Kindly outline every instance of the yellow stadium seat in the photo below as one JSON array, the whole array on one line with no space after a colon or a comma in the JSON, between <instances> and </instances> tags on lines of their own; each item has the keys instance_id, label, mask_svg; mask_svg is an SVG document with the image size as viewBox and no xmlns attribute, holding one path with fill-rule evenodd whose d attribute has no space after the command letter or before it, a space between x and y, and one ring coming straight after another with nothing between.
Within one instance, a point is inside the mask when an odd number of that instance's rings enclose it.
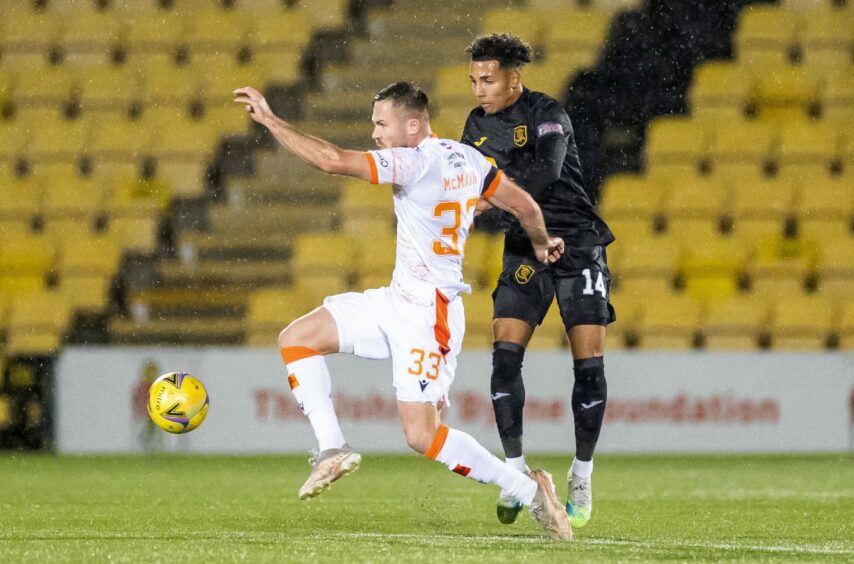
<instances>
[{"instance_id":1,"label":"yellow stadium seat","mask_svg":"<svg viewBox=\"0 0 854 564\"><path fill-rule=\"evenodd\" d=\"M34 275L41 276L53 268L55 256L55 252L51 242L44 237L34 236L28 236L20 238L4 240L0 249L0 271L5 275Z\"/></svg>"},{"instance_id":2,"label":"yellow stadium seat","mask_svg":"<svg viewBox=\"0 0 854 564\"><path fill-rule=\"evenodd\" d=\"M822 294L839 297L848 302L854 301L854 294L849 293L854 287L854 235L844 238L825 243L820 249L820 258L818 270L818 289Z\"/></svg>"},{"instance_id":3,"label":"yellow stadium seat","mask_svg":"<svg viewBox=\"0 0 854 564\"><path fill-rule=\"evenodd\" d=\"M110 217L108 228L109 235L115 238L125 250L143 253L153 252L157 245L159 229L159 218L155 215L149 216L126 216Z\"/></svg>"},{"instance_id":4,"label":"yellow stadium seat","mask_svg":"<svg viewBox=\"0 0 854 564\"><path fill-rule=\"evenodd\" d=\"M49 353L54 351L59 347L70 319L70 311L61 294L55 291L48 291L29 298L21 298L14 303L11 309L8 324L8 332L7 353L11 354L38 353Z\"/></svg>"},{"instance_id":5,"label":"yellow stadium seat","mask_svg":"<svg viewBox=\"0 0 854 564\"><path fill-rule=\"evenodd\" d=\"M146 65L143 73L142 84L144 95L144 102L158 108L173 106L178 107L183 107L194 100L200 100L204 95L204 83L190 65L178 66L168 61L155 60Z\"/></svg>"},{"instance_id":6,"label":"yellow stadium seat","mask_svg":"<svg viewBox=\"0 0 854 564\"><path fill-rule=\"evenodd\" d=\"M475 232L470 234L466 242L463 263L463 270L464 280L475 288L491 288L496 281L491 275L495 274L494 269L490 269L490 263L494 262L494 256L503 254L503 243L500 235L481 232Z\"/></svg>"},{"instance_id":7,"label":"yellow stadium seat","mask_svg":"<svg viewBox=\"0 0 854 564\"><path fill-rule=\"evenodd\" d=\"M744 350L752 350L758 348L767 324L769 311L767 305L755 295L738 295L728 300L713 304L707 310L702 321L702 331L705 349L721 351Z\"/></svg>"},{"instance_id":8,"label":"yellow stadium seat","mask_svg":"<svg viewBox=\"0 0 854 564\"><path fill-rule=\"evenodd\" d=\"M60 16L66 21L61 34L60 43L67 56L73 59L81 56L93 61L104 63L108 62L112 51L120 45L124 30L121 18L111 10L94 10L82 8L78 6Z\"/></svg>"},{"instance_id":9,"label":"yellow stadium seat","mask_svg":"<svg viewBox=\"0 0 854 564\"><path fill-rule=\"evenodd\" d=\"M678 262L679 273L684 280L685 290L687 294L701 301L713 301L731 297L738 291L739 279L745 270L749 252L740 244L732 239L718 238L704 241L702 245L696 245L693 240L687 240Z\"/></svg>"},{"instance_id":10,"label":"yellow stadium seat","mask_svg":"<svg viewBox=\"0 0 854 564\"><path fill-rule=\"evenodd\" d=\"M809 113L810 109L819 103L819 81L809 70L803 67L794 67L790 65L781 65L777 67L763 68L758 78L755 96L759 115L764 120L776 120L784 123L793 119L804 119Z\"/></svg>"},{"instance_id":11,"label":"yellow stadium seat","mask_svg":"<svg viewBox=\"0 0 854 564\"><path fill-rule=\"evenodd\" d=\"M13 180L0 180L0 221L20 223L28 226L31 225L42 204L44 193L44 186L34 178L22 178Z\"/></svg>"},{"instance_id":12,"label":"yellow stadium seat","mask_svg":"<svg viewBox=\"0 0 854 564\"><path fill-rule=\"evenodd\" d=\"M111 65L92 64L78 66L74 68L77 78L77 96L84 112L92 110L112 110L127 111L134 102L141 102L141 78L138 70L130 65L115 66Z\"/></svg>"},{"instance_id":13,"label":"yellow stadium seat","mask_svg":"<svg viewBox=\"0 0 854 564\"><path fill-rule=\"evenodd\" d=\"M810 241L800 238L789 238L776 234L761 239L757 242L755 259L749 262L748 271L753 291L760 295L784 295L804 293L808 276L815 270L817 247Z\"/></svg>"},{"instance_id":14,"label":"yellow stadium seat","mask_svg":"<svg viewBox=\"0 0 854 564\"><path fill-rule=\"evenodd\" d=\"M278 52L263 52L253 57L253 62L266 70L266 83L287 84L293 84L297 83L304 78L304 74L302 64L302 51L294 50L296 51Z\"/></svg>"},{"instance_id":15,"label":"yellow stadium seat","mask_svg":"<svg viewBox=\"0 0 854 564\"><path fill-rule=\"evenodd\" d=\"M684 167L696 171L701 167L710 144L710 140L706 124L700 121L674 117L655 118L649 125L645 147L647 166L658 170L673 165Z\"/></svg>"},{"instance_id":16,"label":"yellow stadium seat","mask_svg":"<svg viewBox=\"0 0 854 564\"><path fill-rule=\"evenodd\" d=\"M639 241L621 250L613 272L619 284L621 292L633 292L642 289L650 295L654 295L671 292L676 272L676 264L679 251L679 244L675 240L667 238L656 238L643 241Z\"/></svg>"},{"instance_id":17,"label":"yellow stadium seat","mask_svg":"<svg viewBox=\"0 0 854 564\"><path fill-rule=\"evenodd\" d=\"M6 121L0 120L0 159L11 159L20 155L23 151L27 144L29 136L29 128L25 127L21 121Z\"/></svg>"},{"instance_id":18,"label":"yellow stadium seat","mask_svg":"<svg viewBox=\"0 0 854 564\"><path fill-rule=\"evenodd\" d=\"M846 13L840 10L832 9L825 2L825 9L812 9L803 18L804 26L800 34L800 42L805 52L805 60L808 65L813 66L839 68L844 68L851 63L851 53L852 41L851 28L854 21L850 11Z\"/></svg>"},{"instance_id":19,"label":"yellow stadium seat","mask_svg":"<svg viewBox=\"0 0 854 564\"><path fill-rule=\"evenodd\" d=\"M603 187L600 208L604 216L610 218L649 218L659 211L662 203L668 193L670 187L668 183L642 175L632 174L617 174L607 178Z\"/></svg>"},{"instance_id":20,"label":"yellow stadium seat","mask_svg":"<svg viewBox=\"0 0 854 564\"><path fill-rule=\"evenodd\" d=\"M779 236L783 234L786 220L793 216L796 206L796 189L792 182L781 179L755 178L757 179L738 179L735 183L727 214L732 222L732 237L748 246L752 245L761 239L771 236Z\"/></svg>"},{"instance_id":21,"label":"yellow stadium seat","mask_svg":"<svg viewBox=\"0 0 854 564\"><path fill-rule=\"evenodd\" d=\"M146 127L139 121L112 120L102 124L93 131L92 137L86 153L95 160L96 171L99 163L126 162L138 159L152 146L156 137L157 129L152 130Z\"/></svg>"},{"instance_id":22,"label":"yellow stadium seat","mask_svg":"<svg viewBox=\"0 0 854 564\"><path fill-rule=\"evenodd\" d=\"M705 119L722 118L729 120L738 120L743 118L751 95L751 77L749 72L743 67L731 62L709 61L698 67L695 73L690 89L689 97L692 114L697 117Z\"/></svg>"},{"instance_id":23,"label":"yellow stadium seat","mask_svg":"<svg viewBox=\"0 0 854 564\"><path fill-rule=\"evenodd\" d=\"M761 5L751 5L743 9L739 15L736 33L734 41L735 49L739 61L751 64L756 61L766 62L771 61L783 62L787 60L788 52L796 43L796 37L800 27L799 18L787 11L779 9L775 6Z\"/></svg>"},{"instance_id":24,"label":"yellow stadium seat","mask_svg":"<svg viewBox=\"0 0 854 564\"><path fill-rule=\"evenodd\" d=\"M844 221L852 216L854 212L854 186L844 178L840 176L834 177L813 177L802 179L797 208L800 219L805 221L822 220L837 220Z\"/></svg>"},{"instance_id":25,"label":"yellow stadium seat","mask_svg":"<svg viewBox=\"0 0 854 564\"><path fill-rule=\"evenodd\" d=\"M356 266L359 277L374 274L384 278L388 283L391 279L395 264L396 245L394 233L389 230L382 234L373 234L366 238L361 239L358 253L359 261Z\"/></svg>"},{"instance_id":26,"label":"yellow stadium seat","mask_svg":"<svg viewBox=\"0 0 854 564\"><path fill-rule=\"evenodd\" d=\"M54 105L70 101L75 87L75 78L73 74L66 66L52 65L45 62L35 68L27 67L15 67L12 71L13 76L12 89L15 105L21 107L28 107Z\"/></svg>"},{"instance_id":27,"label":"yellow stadium seat","mask_svg":"<svg viewBox=\"0 0 854 564\"><path fill-rule=\"evenodd\" d=\"M300 51L308 44L311 36L312 24L311 19L304 10L281 10L271 13L260 12L255 17L248 35L247 40L253 51L257 53L267 52Z\"/></svg>"},{"instance_id":28,"label":"yellow stadium seat","mask_svg":"<svg viewBox=\"0 0 854 564\"><path fill-rule=\"evenodd\" d=\"M536 328L533 336L527 346L525 350L554 350L565 348L568 343L564 326L559 309L558 304L554 301L549 309L542 323Z\"/></svg>"},{"instance_id":29,"label":"yellow stadium seat","mask_svg":"<svg viewBox=\"0 0 854 564\"><path fill-rule=\"evenodd\" d=\"M660 207L669 220L684 219L709 219L714 220L720 217L726 209L732 193L728 184L715 177L688 177L674 183L670 192Z\"/></svg>"},{"instance_id":30,"label":"yellow stadium seat","mask_svg":"<svg viewBox=\"0 0 854 564\"><path fill-rule=\"evenodd\" d=\"M277 346L277 335L282 330L292 321L308 313L315 308L319 306L324 296L317 293L296 288L266 288L255 291L250 295L247 322L247 342L248 346L269 347Z\"/></svg>"},{"instance_id":31,"label":"yellow stadium seat","mask_svg":"<svg viewBox=\"0 0 854 564\"><path fill-rule=\"evenodd\" d=\"M191 51L191 58L195 53L216 52L228 52L235 53L246 44L250 23L245 14L238 10L224 10L213 7L195 11L189 23L187 32L184 41Z\"/></svg>"},{"instance_id":32,"label":"yellow stadium seat","mask_svg":"<svg viewBox=\"0 0 854 564\"><path fill-rule=\"evenodd\" d=\"M57 44L60 36L61 27L59 19L45 11L37 11L29 7L20 5L12 7L3 6L4 16L0 24L0 49L5 55L9 53L32 52L46 55L48 49Z\"/></svg>"},{"instance_id":33,"label":"yellow stadium seat","mask_svg":"<svg viewBox=\"0 0 854 564\"><path fill-rule=\"evenodd\" d=\"M741 179L735 183L729 203L729 214L737 221L741 219L768 219L781 220L795 210L795 187L793 183L779 178L769 179L763 178L755 179Z\"/></svg>"},{"instance_id":34,"label":"yellow stadium seat","mask_svg":"<svg viewBox=\"0 0 854 564\"><path fill-rule=\"evenodd\" d=\"M770 322L772 346L775 350L822 350L827 348L829 339L834 329L835 308L833 302L819 295L811 295L799 296L795 295L779 301L776 305Z\"/></svg>"},{"instance_id":35,"label":"yellow stadium seat","mask_svg":"<svg viewBox=\"0 0 854 564\"><path fill-rule=\"evenodd\" d=\"M566 53L583 53L593 57L603 48L611 22L611 14L603 10L570 10L562 9L548 14L541 18L545 23L547 47L545 51L549 54ZM551 60L556 62L561 60L559 55Z\"/></svg>"},{"instance_id":36,"label":"yellow stadium seat","mask_svg":"<svg viewBox=\"0 0 854 564\"><path fill-rule=\"evenodd\" d=\"M493 340L492 328L493 312L493 303L490 290L486 289L474 292L470 295L463 295L463 302L466 314L466 333L464 337L464 350L491 348Z\"/></svg>"},{"instance_id":37,"label":"yellow stadium seat","mask_svg":"<svg viewBox=\"0 0 854 564\"><path fill-rule=\"evenodd\" d=\"M841 157L841 139L834 124L823 121L814 123L795 122L783 126L780 131L780 140L777 157L780 168L780 174L792 178L810 178L826 174L839 164Z\"/></svg>"},{"instance_id":38,"label":"yellow stadium seat","mask_svg":"<svg viewBox=\"0 0 854 564\"><path fill-rule=\"evenodd\" d=\"M543 21L535 11L522 8L505 8L491 10L484 16L481 27L483 33L487 34L508 32L518 36L535 46L542 47L546 39Z\"/></svg>"},{"instance_id":39,"label":"yellow stadium seat","mask_svg":"<svg viewBox=\"0 0 854 564\"><path fill-rule=\"evenodd\" d=\"M563 99L568 83L568 68L566 67L540 63L534 63L523 68L522 82L527 87L537 91L543 92L557 99Z\"/></svg>"},{"instance_id":40,"label":"yellow stadium seat","mask_svg":"<svg viewBox=\"0 0 854 564\"><path fill-rule=\"evenodd\" d=\"M798 225L798 232L801 237L815 242L820 245L840 239L847 239L852 237L851 218L830 218L808 217L800 217Z\"/></svg>"},{"instance_id":41,"label":"yellow stadium seat","mask_svg":"<svg viewBox=\"0 0 854 564\"><path fill-rule=\"evenodd\" d=\"M390 185L368 186L362 181L349 180L344 183L339 202L339 208L345 218L356 217L381 218L387 218L389 214L393 212L393 204Z\"/></svg>"},{"instance_id":42,"label":"yellow stadium seat","mask_svg":"<svg viewBox=\"0 0 854 564\"><path fill-rule=\"evenodd\" d=\"M827 81L822 98L823 118L836 123L850 123L854 117L854 75L849 68L844 68L827 76Z\"/></svg>"},{"instance_id":43,"label":"yellow stadium seat","mask_svg":"<svg viewBox=\"0 0 854 564\"><path fill-rule=\"evenodd\" d=\"M307 274L322 274L326 273L348 275L354 273L360 259L359 243L350 237L335 233L324 233L322 234L306 234L299 236L294 247L292 262L296 280Z\"/></svg>"},{"instance_id":44,"label":"yellow stadium seat","mask_svg":"<svg viewBox=\"0 0 854 564\"><path fill-rule=\"evenodd\" d=\"M195 54L191 60L192 68L199 82L206 84L200 97L206 106L227 107L232 113L236 113L232 93L235 88L242 86L254 85L259 88L263 87L269 72L265 65L254 59L245 63L240 61L230 53Z\"/></svg>"},{"instance_id":45,"label":"yellow stadium seat","mask_svg":"<svg viewBox=\"0 0 854 564\"><path fill-rule=\"evenodd\" d=\"M94 219L103 209L105 188L100 180L90 178L86 179L74 176L48 183L45 190L45 196L42 211L43 216L48 225L81 223L91 224Z\"/></svg>"},{"instance_id":46,"label":"yellow stadium seat","mask_svg":"<svg viewBox=\"0 0 854 564\"><path fill-rule=\"evenodd\" d=\"M641 349L661 349L682 350L694 348L697 343L697 338L701 325L701 316L702 310L700 304L686 295L663 294L656 297L654 302L642 308L642 313L638 321L639 345Z\"/></svg>"},{"instance_id":47,"label":"yellow stadium seat","mask_svg":"<svg viewBox=\"0 0 854 564\"><path fill-rule=\"evenodd\" d=\"M465 64L447 65L440 67L437 73L434 86L434 96L439 107L443 109L447 105L457 105L472 108L476 102L469 77L470 67L467 63Z\"/></svg>"},{"instance_id":48,"label":"yellow stadium seat","mask_svg":"<svg viewBox=\"0 0 854 564\"><path fill-rule=\"evenodd\" d=\"M843 309L838 329L839 339L839 345L842 350L849 351L854 350L854 300L850 300L843 304Z\"/></svg>"},{"instance_id":49,"label":"yellow stadium seat","mask_svg":"<svg viewBox=\"0 0 854 564\"><path fill-rule=\"evenodd\" d=\"M26 150L28 157L36 161L45 160L74 160L83 155L88 144L90 133L89 125L82 120L66 121L51 120L51 123L32 123L33 132Z\"/></svg>"},{"instance_id":50,"label":"yellow stadium seat","mask_svg":"<svg viewBox=\"0 0 854 564\"><path fill-rule=\"evenodd\" d=\"M729 174L733 177L749 176L761 173L772 159L776 133L773 127L767 123L742 121L718 123L714 137L714 142L709 152L712 160L715 174Z\"/></svg>"},{"instance_id":51,"label":"yellow stadium seat","mask_svg":"<svg viewBox=\"0 0 854 564\"><path fill-rule=\"evenodd\" d=\"M124 48L134 57L155 53L174 53L185 37L187 25L183 15L177 10L170 11L144 12L127 14L125 18L126 30L123 38Z\"/></svg>"}]
</instances>

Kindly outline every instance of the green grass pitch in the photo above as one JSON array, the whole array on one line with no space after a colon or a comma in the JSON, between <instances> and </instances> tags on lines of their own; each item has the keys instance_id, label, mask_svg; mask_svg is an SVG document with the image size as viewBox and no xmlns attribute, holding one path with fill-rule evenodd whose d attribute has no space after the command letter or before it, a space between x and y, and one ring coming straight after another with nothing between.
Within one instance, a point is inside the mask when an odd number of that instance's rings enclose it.
<instances>
[{"instance_id":1,"label":"green grass pitch","mask_svg":"<svg viewBox=\"0 0 854 564\"><path fill-rule=\"evenodd\" d=\"M574 544L550 542L526 514L513 526L500 525L493 514L497 489L452 474L442 466L414 455L390 456L366 455L361 469L313 501L299 501L295 495L309 469L304 456L235 457L217 456L88 457L9 454L0 456L0 562L302 562L432 561L441 562L599 562L664 560L737 561L854 561L854 455L776 456L599 456L594 477L595 512L589 527L577 531ZM561 498L565 495L566 457L530 456L530 462L554 473Z\"/></svg>"}]
</instances>

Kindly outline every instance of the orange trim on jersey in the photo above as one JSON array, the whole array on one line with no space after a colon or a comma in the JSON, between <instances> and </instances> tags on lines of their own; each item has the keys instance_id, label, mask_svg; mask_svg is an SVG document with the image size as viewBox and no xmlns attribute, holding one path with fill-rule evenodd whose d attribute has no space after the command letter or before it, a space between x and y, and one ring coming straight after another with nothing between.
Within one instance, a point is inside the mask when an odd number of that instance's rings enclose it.
<instances>
[{"instance_id":1,"label":"orange trim on jersey","mask_svg":"<svg viewBox=\"0 0 854 564\"><path fill-rule=\"evenodd\" d=\"M446 440L449 429L446 425L440 425L429 448L425 453L426 457L434 461L442 449Z\"/></svg>"},{"instance_id":2,"label":"orange trim on jersey","mask_svg":"<svg viewBox=\"0 0 854 564\"><path fill-rule=\"evenodd\" d=\"M434 133L431 132L429 136L431 138L438 138L438 135Z\"/></svg>"},{"instance_id":3,"label":"orange trim on jersey","mask_svg":"<svg viewBox=\"0 0 854 564\"><path fill-rule=\"evenodd\" d=\"M493 195L500 183L500 181L504 173L499 169L496 174L492 181L483 193L481 197L484 199L489 199Z\"/></svg>"},{"instance_id":4,"label":"orange trim on jersey","mask_svg":"<svg viewBox=\"0 0 854 564\"><path fill-rule=\"evenodd\" d=\"M449 341L451 336L448 321L448 305L449 301L447 297L438 290L436 290L436 319L434 328L434 332L436 341L439 345L439 351L444 358L450 350Z\"/></svg>"},{"instance_id":5,"label":"orange trim on jersey","mask_svg":"<svg viewBox=\"0 0 854 564\"><path fill-rule=\"evenodd\" d=\"M291 390L292 390L299 386L299 382L296 377L295 375L289 375L287 379Z\"/></svg>"},{"instance_id":6,"label":"orange trim on jersey","mask_svg":"<svg viewBox=\"0 0 854 564\"><path fill-rule=\"evenodd\" d=\"M370 168L371 177L371 181L374 185L379 183L378 170L375 162L371 153L365 152L364 154L368 161Z\"/></svg>"},{"instance_id":7,"label":"orange trim on jersey","mask_svg":"<svg viewBox=\"0 0 854 564\"><path fill-rule=\"evenodd\" d=\"M280 349L280 354L285 364L289 364L296 361L313 356L317 356L321 353L309 347L291 346L293 347L284 347Z\"/></svg>"}]
</instances>

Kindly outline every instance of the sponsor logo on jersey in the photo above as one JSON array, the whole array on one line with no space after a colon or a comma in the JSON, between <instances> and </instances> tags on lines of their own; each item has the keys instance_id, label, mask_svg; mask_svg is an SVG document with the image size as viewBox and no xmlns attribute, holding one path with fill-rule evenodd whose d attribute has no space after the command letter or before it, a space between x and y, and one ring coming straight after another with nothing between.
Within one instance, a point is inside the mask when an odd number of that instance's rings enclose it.
<instances>
[{"instance_id":1,"label":"sponsor logo on jersey","mask_svg":"<svg viewBox=\"0 0 854 564\"><path fill-rule=\"evenodd\" d=\"M561 124L553 122L548 122L540 125L537 129L537 136L540 137L547 134L553 133L557 133L563 136L563 129Z\"/></svg>"},{"instance_id":2,"label":"sponsor logo on jersey","mask_svg":"<svg viewBox=\"0 0 854 564\"><path fill-rule=\"evenodd\" d=\"M518 284L527 284L531 279L534 273L534 270L531 266L523 264L516 269L514 277Z\"/></svg>"},{"instance_id":3,"label":"sponsor logo on jersey","mask_svg":"<svg viewBox=\"0 0 854 564\"><path fill-rule=\"evenodd\" d=\"M474 146L479 147L488 139L486 138L488 137L484 136L479 139L480 140L473 142Z\"/></svg>"},{"instance_id":4,"label":"sponsor logo on jersey","mask_svg":"<svg viewBox=\"0 0 854 564\"><path fill-rule=\"evenodd\" d=\"M528 136L527 125L519 125L514 128L514 142L516 146L522 147L526 144L528 140Z\"/></svg>"}]
</instances>

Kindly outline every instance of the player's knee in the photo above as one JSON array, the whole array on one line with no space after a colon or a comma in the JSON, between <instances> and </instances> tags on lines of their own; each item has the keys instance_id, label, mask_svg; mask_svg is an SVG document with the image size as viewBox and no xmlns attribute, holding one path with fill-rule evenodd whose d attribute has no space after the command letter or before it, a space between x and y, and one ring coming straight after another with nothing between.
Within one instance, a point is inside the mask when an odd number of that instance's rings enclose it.
<instances>
[{"instance_id":1,"label":"player's knee","mask_svg":"<svg viewBox=\"0 0 854 564\"><path fill-rule=\"evenodd\" d=\"M574 368L575 384L577 388L594 391L605 391L607 386L604 370L604 361L602 356L579 359L575 360L573 364Z\"/></svg>"},{"instance_id":2,"label":"player's knee","mask_svg":"<svg viewBox=\"0 0 854 564\"><path fill-rule=\"evenodd\" d=\"M436 433L435 429L418 425L409 425L404 427L405 439L409 447L419 453L423 454L430 448Z\"/></svg>"},{"instance_id":3,"label":"player's knee","mask_svg":"<svg viewBox=\"0 0 854 564\"><path fill-rule=\"evenodd\" d=\"M290 324L278 334L278 344L280 349L295 346L304 346L304 343L300 342L300 336L301 332L297 321Z\"/></svg>"},{"instance_id":4,"label":"player's knee","mask_svg":"<svg viewBox=\"0 0 854 564\"><path fill-rule=\"evenodd\" d=\"M520 345L512 342L502 341L494 342L492 359L493 367L492 378L494 382L510 382L521 378L521 372L525 349Z\"/></svg>"}]
</instances>

